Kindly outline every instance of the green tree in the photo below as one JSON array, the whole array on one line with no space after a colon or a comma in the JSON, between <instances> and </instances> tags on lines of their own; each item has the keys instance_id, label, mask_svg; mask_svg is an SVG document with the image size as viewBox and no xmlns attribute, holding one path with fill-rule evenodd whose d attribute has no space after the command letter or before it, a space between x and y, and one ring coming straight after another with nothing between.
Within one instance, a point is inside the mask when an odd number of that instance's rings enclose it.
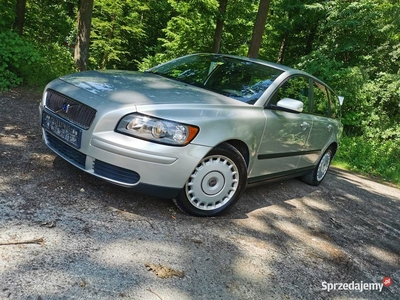
<instances>
[{"instance_id":1,"label":"green tree","mask_svg":"<svg viewBox=\"0 0 400 300\"><path fill-rule=\"evenodd\" d=\"M254 19L257 12L258 2L253 0L231 1L226 3L215 0L185 1L167 0L173 10L169 12L171 17L158 40L157 49L156 54L147 56L140 65L140 69L145 69L156 64L185 54L199 52L216 52L217 50L224 53L245 55L248 51L249 42L254 23Z\"/></svg>"},{"instance_id":2,"label":"green tree","mask_svg":"<svg viewBox=\"0 0 400 300\"><path fill-rule=\"evenodd\" d=\"M325 21L327 13L327 8L325 4L321 4L321 1L309 0L280 0L272 2L271 13L269 20L269 26L266 31L266 38L264 38L263 46L260 55L270 60L275 60L279 63L290 65L295 64L303 56L311 53L320 37L321 31L321 26Z\"/></svg>"},{"instance_id":3,"label":"green tree","mask_svg":"<svg viewBox=\"0 0 400 300\"><path fill-rule=\"evenodd\" d=\"M254 22L258 7L258 1L248 0L241 1L231 1L227 7L223 33L222 34L222 40L220 52L230 54L246 56L248 52L252 31L254 27Z\"/></svg>"},{"instance_id":4,"label":"green tree","mask_svg":"<svg viewBox=\"0 0 400 300\"><path fill-rule=\"evenodd\" d=\"M217 0L204 0L190 1L168 0L172 8L172 17L168 22L166 28L163 30L164 36L158 39L158 53L153 56L149 56L143 60L139 67L141 69L145 69L161 62L187 54L198 52L211 52L213 45L213 32L215 32L215 22L218 11L219 4Z\"/></svg>"},{"instance_id":5,"label":"green tree","mask_svg":"<svg viewBox=\"0 0 400 300\"><path fill-rule=\"evenodd\" d=\"M107 0L99 0L95 2L93 21L93 28L91 48L92 51L91 64L94 68L128 68L132 66L129 61L135 51L142 52L139 48L140 44L144 46L142 41L145 39L145 34L143 20L143 13L150 8L144 3L134 0L127 1L123 0L117 0L113 1Z\"/></svg>"},{"instance_id":6,"label":"green tree","mask_svg":"<svg viewBox=\"0 0 400 300\"><path fill-rule=\"evenodd\" d=\"M178 14L170 19L165 30L165 38L160 39L169 57L174 57L193 52L200 52L204 51L209 52L212 50L213 41L213 37L212 33L214 32L216 18L215 17L218 11L218 1L214 0L207 0L189 1L185 2L176 0L170 0L169 2L176 12Z\"/></svg>"},{"instance_id":7,"label":"green tree","mask_svg":"<svg viewBox=\"0 0 400 300\"><path fill-rule=\"evenodd\" d=\"M26 3L26 10L23 28L24 36L19 36L14 30L16 15L16 1L0 1L0 91L24 83L42 85L60 75L74 71L72 64L71 54L68 48L59 45L59 43L65 40L65 36L70 32L71 28L59 12L63 11L65 1L54 5L48 1L31 0ZM67 29L60 33L57 31L62 28ZM49 4L50 8L45 4Z\"/></svg>"},{"instance_id":8,"label":"green tree","mask_svg":"<svg viewBox=\"0 0 400 300\"><path fill-rule=\"evenodd\" d=\"M36 44L40 44L44 46L45 44L54 43L61 45L65 44L71 47L75 44L76 30L76 15L78 7L74 0L59 1L49 0L29 0L27 3L27 7L24 30L24 35Z\"/></svg>"},{"instance_id":9,"label":"green tree","mask_svg":"<svg viewBox=\"0 0 400 300\"><path fill-rule=\"evenodd\" d=\"M9 30L13 28L13 23L15 20L16 6L15 1L9 0L2 0L4 1L0 1L0 27L2 31L7 30Z\"/></svg>"}]
</instances>

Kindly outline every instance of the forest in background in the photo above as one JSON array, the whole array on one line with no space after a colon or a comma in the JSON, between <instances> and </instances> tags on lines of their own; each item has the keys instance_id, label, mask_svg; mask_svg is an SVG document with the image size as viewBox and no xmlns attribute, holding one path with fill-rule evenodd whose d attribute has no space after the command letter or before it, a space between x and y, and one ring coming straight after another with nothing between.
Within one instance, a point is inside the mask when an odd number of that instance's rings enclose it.
<instances>
[{"instance_id":1,"label":"forest in background","mask_svg":"<svg viewBox=\"0 0 400 300\"><path fill-rule=\"evenodd\" d=\"M304 70L320 78L346 99L342 108L343 115L344 133L335 163L350 169L400 184L400 4L398 0L270 0L141 0L94 0L91 22L88 69L114 69L143 70L170 59L195 52L216 52L248 56L260 4L268 2L268 7L264 8L267 18L262 30L261 46L257 52L258 58L279 63ZM61 75L79 70L74 61L74 53L77 43L79 0L0 0L0 91L24 84L41 88L49 81ZM22 3L24 19L20 18Z\"/></svg>"}]
</instances>

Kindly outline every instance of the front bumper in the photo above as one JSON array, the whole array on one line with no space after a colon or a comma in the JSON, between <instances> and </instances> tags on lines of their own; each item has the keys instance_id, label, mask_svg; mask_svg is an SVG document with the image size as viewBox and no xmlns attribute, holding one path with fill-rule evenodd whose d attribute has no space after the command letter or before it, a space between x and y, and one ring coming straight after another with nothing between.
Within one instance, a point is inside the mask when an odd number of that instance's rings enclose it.
<instances>
[{"instance_id":1,"label":"front bumper","mask_svg":"<svg viewBox=\"0 0 400 300\"><path fill-rule=\"evenodd\" d=\"M58 155L80 169L88 173L112 183L133 189L139 192L165 198L175 198L180 191L198 163L209 151L209 147L190 144L184 147L176 147L158 144L138 139L111 131L95 133L84 132L82 136L82 147L78 150L63 141L44 128L42 128L44 141L48 147Z\"/></svg>"}]
</instances>

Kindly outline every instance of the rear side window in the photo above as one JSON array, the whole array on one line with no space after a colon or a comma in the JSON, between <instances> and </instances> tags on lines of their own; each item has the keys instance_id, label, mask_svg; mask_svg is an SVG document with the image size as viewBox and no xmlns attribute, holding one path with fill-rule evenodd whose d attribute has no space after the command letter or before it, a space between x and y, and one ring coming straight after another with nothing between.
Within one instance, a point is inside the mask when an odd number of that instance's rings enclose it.
<instances>
[{"instance_id":1,"label":"rear side window","mask_svg":"<svg viewBox=\"0 0 400 300\"><path fill-rule=\"evenodd\" d=\"M340 108L339 101L338 97L332 90L328 89L329 98L330 110L330 114L332 118L339 118L341 117L340 112Z\"/></svg>"},{"instance_id":2,"label":"rear side window","mask_svg":"<svg viewBox=\"0 0 400 300\"><path fill-rule=\"evenodd\" d=\"M329 106L329 102L328 93L326 87L318 82L314 81L313 82L313 98L312 113L315 114L323 116L328 116L330 115Z\"/></svg>"}]
</instances>

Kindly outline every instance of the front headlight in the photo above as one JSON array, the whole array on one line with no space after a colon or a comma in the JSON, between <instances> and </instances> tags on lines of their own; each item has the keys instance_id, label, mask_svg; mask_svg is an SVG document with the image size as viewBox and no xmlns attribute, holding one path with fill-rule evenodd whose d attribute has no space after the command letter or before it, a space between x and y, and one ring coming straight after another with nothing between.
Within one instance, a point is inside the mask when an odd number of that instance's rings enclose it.
<instances>
[{"instance_id":1,"label":"front headlight","mask_svg":"<svg viewBox=\"0 0 400 300\"><path fill-rule=\"evenodd\" d=\"M155 142L178 146L187 144L192 141L199 131L199 128L194 126L174 122L136 113L135 113L124 116L117 125L116 131L121 133L130 135L139 138Z\"/></svg>"}]
</instances>

